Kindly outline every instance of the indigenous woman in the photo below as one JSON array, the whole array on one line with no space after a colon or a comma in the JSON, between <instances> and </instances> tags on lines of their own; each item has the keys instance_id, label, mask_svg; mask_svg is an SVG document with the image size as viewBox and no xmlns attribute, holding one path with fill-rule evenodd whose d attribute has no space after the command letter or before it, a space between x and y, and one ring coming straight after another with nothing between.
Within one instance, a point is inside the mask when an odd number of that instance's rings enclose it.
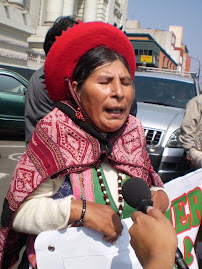
<instances>
[{"instance_id":1,"label":"indigenous woman","mask_svg":"<svg viewBox=\"0 0 202 269\"><path fill-rule=\"evenodd\" d=\"M146 142L143 128L139 120L129 113L134 96L133 81L135 70L135 59L134 50L126 35L114 26L100 22L90 22L76 25L62 34L56 41L49 51L45 64L45 80L46 88L50 97L55 103L54 109L38 123L31 141L15 170L9 190L5 200L1 226L1 261L5 269L16 262L18 252L26 242L27 253L30 263L33 257L30 250L33 246L33 238L42 231L68 228L72 226L83 225L103 234L103 240L114 243L121 234L123 227L120 219L130 217L134 210L124 202L122 194L122 184L131 177L138 177L146 181L152 192L152 199L155 207L165 212L169 203L167 195L163 189L163 183L152 167L146 150ZM32 267L37 267L35 262Z\"/></svg>"}]
</instances>

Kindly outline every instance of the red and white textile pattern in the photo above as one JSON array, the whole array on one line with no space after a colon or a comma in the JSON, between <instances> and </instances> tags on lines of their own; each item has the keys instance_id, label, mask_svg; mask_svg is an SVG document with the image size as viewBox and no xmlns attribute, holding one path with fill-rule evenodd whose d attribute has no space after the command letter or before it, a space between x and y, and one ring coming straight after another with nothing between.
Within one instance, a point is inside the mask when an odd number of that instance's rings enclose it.
<instances>
[{"instance_id":1,"label":"red and white textile pattern","mask_svg":"<svg viewBox=\"0 0 202 269\"><path fill-rule=\"evenodd\" d=\"M94 167L95 163L99 161L101 152L99 142L93 137L81 129L69 118L62 112L56 108L44 118L40 122L37 126L32 139L26 151L20 160L15 170L10 188L7 197L10 202L11 208L15 210L22 201L47 178L62 171L62 175L67 174L71 174L72 172L83 171L90 167ZM128 120L126 127L121 135L114 143L111 156L107 157L112 165L117 169L126 173L130 176L143 178L151 186L153 180L153 185L162 187L162 182L159 177L154 171L152 167L145 147L146 143L143 128L139 120L132 116Z\"/></svg>"},{"instance_id":2,"label":"red and white textile pattern","mask_svg":"<svg viewBox=\"0 0 202 269\"><path fill-rule=\"evenodd\" d=\"M120 136L112 142L113 146L111 155L107 155L107 152L101 151L99 141L88 133L83 130L77 125L65 114L56 107L51 112L38 123L32 138L26 150L15 169L10 187L5 200L5 205L3 213L2 223L5 223L0 228L0 267L3 259L3 253L7 255L4 261L9 264L15 262L18 257L17 253L21 247L19 243L24 244L24 241L20 240L23 236L11 230L12 220L17 210L23 202L34 190L38 188L43 181L52 176L56 179L64 175L84 171L95 166L100 160L100 155L106 152L106 157L112 166L118 170L127 174L131 177L139 177L146 181L149 187L152 185L162 187L163 184L160 178L154 171L146 151L146 142L143 128L139 120L130 115L123 131ZM12 245L13 252L10 251Z\"/></svg>"}]
</instances>

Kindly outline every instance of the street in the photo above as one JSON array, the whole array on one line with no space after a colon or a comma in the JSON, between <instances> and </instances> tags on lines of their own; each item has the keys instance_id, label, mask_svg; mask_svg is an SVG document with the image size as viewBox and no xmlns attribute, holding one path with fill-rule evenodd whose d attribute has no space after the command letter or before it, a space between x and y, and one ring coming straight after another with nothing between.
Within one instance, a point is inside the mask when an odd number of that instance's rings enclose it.
<instances>
[{"instance_id":1,"label":"street","mask_svg":"<svg viewBox=\"0 0 202 269\"><path fill-rule=\"evenodd\" d=\"M12 176L13 173L18 161L22 155L22 154L25 150L25 148L24 135L20 134L4 134L0 133L0 203L1 207L0 208L0 212L2 211L2 207L4 198L7 192Z\"/></svg>"}]
</instances>

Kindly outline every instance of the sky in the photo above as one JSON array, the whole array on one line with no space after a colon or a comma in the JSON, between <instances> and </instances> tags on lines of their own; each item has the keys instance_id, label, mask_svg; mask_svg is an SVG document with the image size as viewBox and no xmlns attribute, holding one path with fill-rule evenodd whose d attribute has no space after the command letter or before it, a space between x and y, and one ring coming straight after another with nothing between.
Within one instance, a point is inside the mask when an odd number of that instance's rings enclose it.
<instances>
[{"instance_id":1,"label":"sky","mask_svg":"<svg viewBox=\"0 0 202 269\"><path fill-rule=\"evenodd\" d=\"M196 58L197 60L191 58L191 67L190 71L194 72L198 72L200 63L200 82L202 82L202 0L129 0L128 10L128 14L127 19L132 20L138 20L141 24L141 28L149 28L168 31L170 25L183 26L183 37L182 42L187 48L190 56Z\"/></svg>"}]
</instances>

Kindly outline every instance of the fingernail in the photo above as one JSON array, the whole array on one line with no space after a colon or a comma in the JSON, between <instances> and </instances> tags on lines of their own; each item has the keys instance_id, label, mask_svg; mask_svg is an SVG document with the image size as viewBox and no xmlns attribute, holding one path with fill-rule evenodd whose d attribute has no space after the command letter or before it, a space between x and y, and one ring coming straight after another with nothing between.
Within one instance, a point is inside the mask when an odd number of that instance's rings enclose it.
<instances>
[{"instance_id":1,"label":"fingernail","mask_svg":"<svg viewBox=\"0 0 202 269\"><path fill-rule=\"evenodd\" d=\"M147 212L148 211L152 209L154 209L154 207L150 206L148 206L147 208Z\"/></svg>"}]
</instances>

